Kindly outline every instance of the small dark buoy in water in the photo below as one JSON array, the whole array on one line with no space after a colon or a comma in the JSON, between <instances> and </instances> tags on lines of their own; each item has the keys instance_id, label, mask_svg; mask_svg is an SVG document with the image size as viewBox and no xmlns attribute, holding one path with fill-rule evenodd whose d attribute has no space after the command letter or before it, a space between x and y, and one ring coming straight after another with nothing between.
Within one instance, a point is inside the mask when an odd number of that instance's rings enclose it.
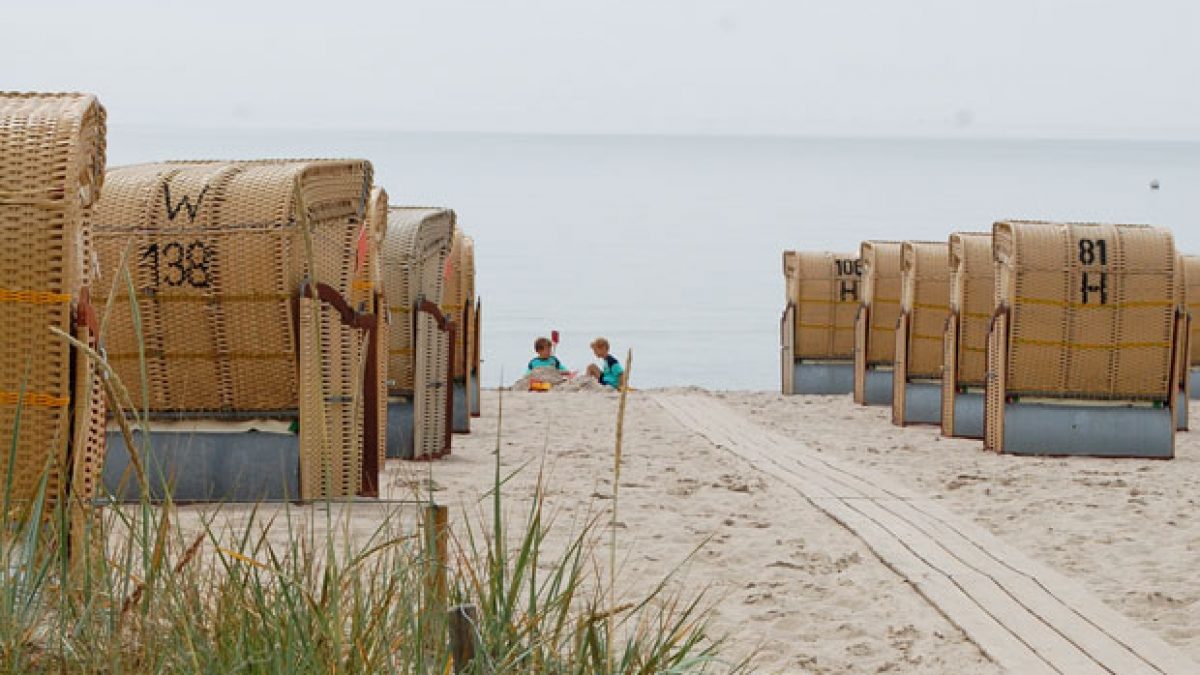
<instances>
[{"instance_id":1,"label":"small dark buoy in water","mask_svg":"<svg viewBox=\"0 0 1200 675\"><path fill-rule=\"evenodd\" d=\"M1159 180L1155 178L1150 181L1149 185L1150 189L1155 190L1160 189L1160 185Z\"/></svg>"}]
</instances>

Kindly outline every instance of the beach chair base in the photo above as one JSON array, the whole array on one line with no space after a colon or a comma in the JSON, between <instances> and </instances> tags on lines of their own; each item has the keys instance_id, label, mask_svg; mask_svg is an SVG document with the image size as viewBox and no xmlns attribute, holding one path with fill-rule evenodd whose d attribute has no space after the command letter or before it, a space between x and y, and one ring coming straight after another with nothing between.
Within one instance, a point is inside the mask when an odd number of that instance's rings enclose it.
<instances>
[{"instance_id":1,"label":"beach chair base","mask_svg":"<svg viewBox=\"0 0 1200 675\"><path fill-rule=\"evenodd\" d=\"M412 399L401 397L390 397L388 404L388 414L386 456L390 459L414 459L414 407Z\"/></svg>"},{"instance_id":2,"label":"beach chair base","mask_svg":"<svg viewBox=\"0 0 1200 675\"><path fill-rule=\"evenodd\" d=\"M1171 411L1168 407L1100 406L1017 402L1004 404L1003 453L1021 455L1123 457L1168 459L1174 457L1174 433Z\"/></svg>"},{"instance_id":3,"label":"beach chair base","mask_svg":"<svg viewBox=\"0 0 1200 675\"><path fill-rule=\"evenodd\" d=\"M1182 390L1178 393L1176 405L1177 411L1176 415L1177 423L1176 429L1179 431L1189 431L1189 406L1188 393Z\"/></svg>"},{"instance_id":4,"label":"beach chair base","mask_svg":"<svg viewBox=\"0 0 1200 675\"><path fill-rule=\"evenodd\" d=\"M865 373L864 405L872 405L891 406L893 397L893 370L888 370L869 368Z\"/></svg>"},{"instance_id":5,"label":"beach chair base","mask_svg":"<svg viewBox=\"0 0 1200 675\"><path fill-rule=\"evenodd\" d=\"M155 432L150 433L148 453L135 450L146 474L151 500L165 499L168 489L175 502L249 502L264 500L300 500L299 478L300 472L299 441L297 434L254 431L222 432ZM107 455L102 476L105 488L117 501L138 501L143 493L134 469L130 464L130 451L121 432L109 431L107 435ZM133 442L140 448L143 441L143 431L134 431Z\"/></svg>"},{"instance_id":6,"label":"beach chair base","mask_svg":"<svg viewBox=\"0 0 1200 675\"><path fill-rule=\"evenodd\" d=\"M471 379L471 383L473 390L473 394L470 403L470 413L471 417L481 417L481 387L479 377L479 372L475 371Z\"/></svg>"},{"instance_id":7,"label":"beach chair base","mask_svg":"<svg viewBox=\"0 0 1200 675\"><path fill-rule=\"evenodd\" d=\"M470 413L468 399L467 383L462 380L454 380L453 385L452 394L453 398L452 409L452 431L455 433L470 433Z\"/></svg>"},{"instance_id":8,"label":"beach chair base","mask_svg":"<svg viewBox=\"0 0 1200 675\"><path fill-rule=\"evenodd\" d=\"M854 366L852 361L841 362L833 361L806 361L796 360L793 365L792 394L809 395L836 395L852 393L854 386Z\"/></svg>"},{"instance_id":9,"label":"beach chair base","mask_svg":"<svg viewBox=\"0 0 1200 675\"><path fill-rule=\"evenodd\" d=\"M941 424L941 407L942 387L941 383L919 382L909 382L904 385L904 424Z\"/></svg>"},{"instance_id":10,"label":"beach chair base","mask_svg":"<svg viewBox=\"0 0 1200 675\"><path fill-rule=\"evenodd\" d=\"M1200 400L1200 369L1192 369L1188 371L1190 397L1194 400Z\"/></svg>"},{"instance_id":11,"label":"beach chair base","mask_svg":"<svg viewBox=\"0 0 1200 675\"><path fill-rule=\"evenodd\" d=\"M966 392L955 394L953 398L954 413L953 420L953 429L949 435L954 437L983 439L984 435L984 424L985 396L981 393Z\"/></svg>"}]
</instances>

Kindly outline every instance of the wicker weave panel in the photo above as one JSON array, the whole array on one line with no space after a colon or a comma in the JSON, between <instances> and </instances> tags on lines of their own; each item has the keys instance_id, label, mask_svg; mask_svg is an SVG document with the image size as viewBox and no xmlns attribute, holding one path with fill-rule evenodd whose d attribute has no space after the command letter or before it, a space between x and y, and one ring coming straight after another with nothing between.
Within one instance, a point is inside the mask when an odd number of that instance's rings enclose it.
<instances>
[{"instance_id":1,"label":"wicker weave panel","mask_svg":"<svg viewBox=\"0 0 1200 675\"><path fill-rule=\"evenodd\" d=\"M955 356L957 360L956 384L963 386L982 386L986 380L987 364L986 354L989 328L995 300L994 269L992 258L992 233L954 233L949 238L949 265L951 274L950 293L950 307L958 316L959 328Z\"/></svg>"},{"instance_id":2,"label":"wicker weave panel","mask_svg":"<svg viewBox=\"0 0 1200 675\"><path fill-rule=\"evenodd\" d=\"M1184 293L1187 309L1192 318L1189 364L1193 366L1200 366L1200 256L1184 255L1183 260L1185 283Z\"/></svg>"},{"instance_id":3,"label":"wicker weave panel","mask_svg":"<svg viewBox=\"0 0 1200 675\"><path fill-rule=\"evenodd\" d=\"M860 257L862 261L862 304L869 308L870 323L866 328L865 345L866 363L873 365L888 365L895 360L895 330L900 311L901 279L901 242L875 241L866 241L861 244Z\"/></svg>"},{"instance_id":4,"label":"wicker weave panel","mask_svg":"<svg viewBox=\"0 0 1200 675\"><path fill-rule=\"evenodd\" d=\"M464 328L470 324L470 315L473 309L474 274L473 253L473 244L460 228L456 228L447 265L448 274L446 280L441 307L443 314L454 322L456 326L452 370L454 379L464 379L467 374L467 356L472 333Z\"/></svg>"},{"instance_id":5,"label":"wicker weave panel","mask_svg":"<svg viewBox=\"0 0 1200 675\"><path fill-rule=\"evenodd\" d=\"M0 453L0 475L11 473L13 501L33 497L44 470L49 468L47 494L50 501L61 497L67 460L92 465L103 462L103 439L88 434L88 422L103 411L101 400L72 383L73 352L66 341L53 335L49 329L80 335L73 327L73 303L78 302L82 287L90 281L90 220L105 174L106 113L94 96L83 94L34 94L0 93L0 346L0 427L11 441L20 404L20 424L13 466L9 466L9 451ZM75 495L83 500L91 496L88 481L79 480ZM80 359L81 375L74 384L89 382L90 365ZM86 446L67 450L73 435ZM70 428L73 407L77 427Z\"/></svg>"},{"instance_id":6,"label":"wicker weave panel","mask_svg":"<svg viewBox=\"0 0 1200 675\"><path fill-rule=\"evenodd\" d=\"M296 338L292 330L292 301L306 275L333 287L345 297L351 297L355 244L362 221L372 171L366 161L204 162L130 166L109 171L111 189L97 208L96 241L107 286L118 282L123 255L136 289L144 332L152 411L296 410L297 403ZM136 333L125 291L106 329L112 363L135 399L142 400ZM305 229L312 244L313 270L307 262Z\"/></svg>"},{"instance_id":7,"label":"wicker weave panel","mask_svg":"<svg viewBox=\"0 0 1200 675\"><path fill-rule=\"evenodd\" d=\"M794 358L817 359L851 359L854 353L854 320L859 305L861 269L858 259L852 254L789 251L785 253L785 269L790 275L786 280L790 294L788 300L796 306L795 319Z\"/></svg>"},{"instance_id":8,"label":"wicker weave panel","mask_svg":"<svg viewBox=\"0 0 1200 675\"><path fill-rule=\"evenodd\" d=\"M1007 382L1009 394L1070 398L1168 400L1177 292L1176 257L1171 233L1150 226L1029 222L999 222L994 225L994 258L997 265L996 302L1011 308Z\"/></svg>"},{"instance_id":9,"label":"wicker weave panel","mask_svg":"<svg viewBox=\"0 0 1200 675\"><path fill-rule=\"evenodd\" d=\"M388 194L382 187L374 187L371 192L357 250L356 271L352 299L352 303L358 311L375 314L378 322L373 346L375 371L369 375L376 388L376 440L377 466L384 467L386 462L387 412L387 358L389 325L387 319L386 299L382 293L381 270L382 248L388 228ZM366 333L358 333L360 354L368 348ZM371 452L372 448L365 448L365 452Z\"/></svg>"},{"instance_id":10,"label":"wicker weave panel","mask_svg":"<svg viewBox=\"0 0 1200 675\"><path fill-rule=\"evenodd\" d=\"M414 308L419 298L424 298L440 306L445 284L444 268L456 228L453 210L435 208L391 207L389 211L389 226L382 253L383 282L392 318L388 370L391 389L398 393L414 392L416 360L414 349Z\"/></svg>"},{"instance_id":11,"label":"wicker weave panel","mask_svg":"<svg viewBox=\"0 0 1200 675\"><path fill-rule=\"evenodd\" d=\"M948 261L948 246L946 242L907 242L902 243L901 311L910 315L907 339L906 374L907 378L940 378L943 362L943 344L945 320L949 310L950 280Z\"/></svg>"}]
</instances>

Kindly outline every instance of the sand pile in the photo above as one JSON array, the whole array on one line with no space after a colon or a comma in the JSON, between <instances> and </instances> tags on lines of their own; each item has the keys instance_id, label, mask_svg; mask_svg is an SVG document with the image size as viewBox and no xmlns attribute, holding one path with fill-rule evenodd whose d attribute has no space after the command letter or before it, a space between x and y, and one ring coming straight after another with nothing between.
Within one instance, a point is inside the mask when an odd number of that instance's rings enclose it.
<instances>
[{"instance_id":1,"label":"sand pile","mask_svg":"<svg viewBox=\"0 0 1200 675\"><path fill-rule=\"evenodd\" d=\"M582 374L571 377L566 373L550 367L536 368L530 373L515 381L511 387L511 391L529 391L531 381L547 382L551 385L550 392L569 392L592 391L604 392L613 390L597 381L593 376Z\"/></svg>"}]
</instances>

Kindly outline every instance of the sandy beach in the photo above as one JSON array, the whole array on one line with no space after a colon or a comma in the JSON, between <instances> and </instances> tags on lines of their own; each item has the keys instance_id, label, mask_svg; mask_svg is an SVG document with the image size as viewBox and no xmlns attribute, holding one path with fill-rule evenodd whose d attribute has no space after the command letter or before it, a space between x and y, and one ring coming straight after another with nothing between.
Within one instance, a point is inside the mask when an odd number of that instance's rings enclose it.
<instances>
[{"instance_id":1,"label":"sandy beach","mask_svg":"<svg viewBox=\"0 0 1200 675\"><path fill-rule=\"evenodd\" d=\"M1001 672L1000 668L855 536L794 491L676 423L653 399L654 392L635 392L629 398L619 504L621 575L627 596L649 588L697 550L674 582L689 591L707 588L714 603L713 631L731 637L727 650L731 659L754 652L760 672ZM757 424L795 438L822 453L871 468L987 528L1000 539L1085 585L1099 598L1194 659L1200 659L1200 534L1194 489L1200 476L1200 438L1181 433L1174 461L1015 458L986 453L977 441L941 439L932 427L892 427L886 409L857 407L846 397L788 397L766 392L700 392L741 413ZM534 493L539 467L544 461L547 508L560 521L550 540L570 534L570 522L606 514L611 502L612 453L617 400L613 394L505 392L500 461L506 473L522 468L504 489L511 516L519 517ZM432 465L388 463L388 485L394 497L408 494L432 472L438 500L454 507L455 519L479 509L481 497L491 486L497 431L497 391L484 396L484 417L473 421L472 434L456 436L453 456Z\"/></svg>"}]
</instances>

